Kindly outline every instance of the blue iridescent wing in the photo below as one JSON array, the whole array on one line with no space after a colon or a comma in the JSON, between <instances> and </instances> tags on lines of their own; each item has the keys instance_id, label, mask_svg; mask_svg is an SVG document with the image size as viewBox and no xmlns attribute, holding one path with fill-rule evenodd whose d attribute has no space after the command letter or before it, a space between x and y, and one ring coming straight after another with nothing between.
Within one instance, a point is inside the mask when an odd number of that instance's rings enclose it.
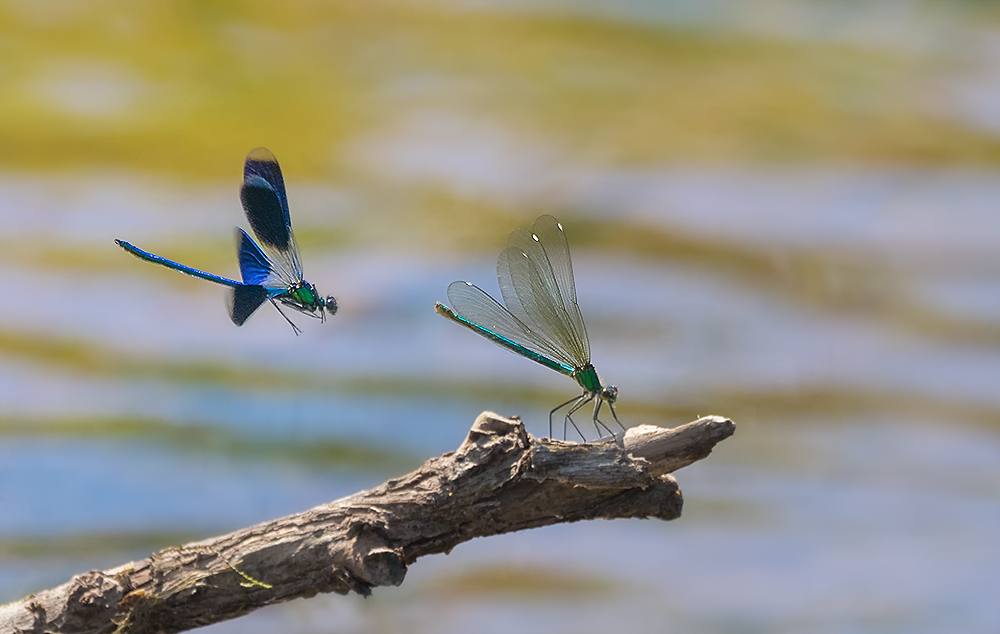
<instances>
[{"instance_id":1,"label":"blue iridescent wing","mask_svg":"<svg viewBox=\"0 0 1000 634\"><path fill-rule=\"evenodd\" d=\"M270 253L273 263L275 276L288 287L303 279L297 246L292 229L283 179L279 165L273 154L265 148L256 148L248 154L244 168L244 180L241 190L241 201L251 228L263 247Z\"/></svg>"},{"instance_id":2,"label":"blue iridescent wing","mask_svg":"<svg viewBox=\"0 0 1000 634\"><path fill-rule=\"evenodd\" d=\"M244 230L237 228L236 233L237 252L243 283L249 285L273 286L273 277L274 265L268 257Z\"/></svg>"}]
</instances>

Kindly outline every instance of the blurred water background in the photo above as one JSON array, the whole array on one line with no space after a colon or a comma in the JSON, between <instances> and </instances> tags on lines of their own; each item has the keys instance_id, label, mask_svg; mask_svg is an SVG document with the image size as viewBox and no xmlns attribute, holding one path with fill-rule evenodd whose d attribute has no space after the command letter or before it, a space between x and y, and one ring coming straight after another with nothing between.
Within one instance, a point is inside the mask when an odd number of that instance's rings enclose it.
<instances>
[{"instance_id":1,"label":"blurred water background","mask_svg":"<svg viewBox=\"0 0 1000 634\"><path fill-rule=\"evenodd\" d=\"M546 410L576 393L574 382L502 350L434 314L449 282L464 278L495 294L495 260L510 231L550 212L564 222L572 248L580 299L601 376L620 387L619 413L626 424L680 425L703 413L732 417L739 430L707 460L677 473L686 498L684 516L675 522L621 521L566 525L472 542L413 565L402 588L377 590L372 598L325 596L263 610L203 632L358 633L362 632L997 633L1000 618L1000 7L984 0L717 0L349 2L3 0L0 7L0 274L7 281L0 305L0 601L14 600L90 569L110 567L167 546L272 519L369 487L457 446L480 410L521 416L535 435L544 435ZM298 317L301 338L267 305L241 329L226 317L222 288L135 260L113 245L116 237L199 268L235 277L232 226L247 226L238 199L243 157L255 146L268 146L281 162L308 279L340 300L341 313L324 324Z\"/></svg>"}]
</instances>

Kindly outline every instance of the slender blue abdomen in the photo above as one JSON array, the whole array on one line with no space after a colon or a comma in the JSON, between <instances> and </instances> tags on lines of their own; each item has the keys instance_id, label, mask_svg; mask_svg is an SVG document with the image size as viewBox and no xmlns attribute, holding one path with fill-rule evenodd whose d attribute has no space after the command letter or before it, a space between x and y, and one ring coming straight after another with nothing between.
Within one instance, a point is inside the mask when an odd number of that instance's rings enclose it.
<instances>
[{"instance_id":1,"label":"slender blue abdomen","mask_svg":"<svg viewBox=\"0 0 1000 634\"><path fill-rule=\"evenodd\" d=\"M209 273L183 265L154 254L144 251L127 242L115 239L115 242L124 249L135 256L146 261L161 265L179 272L201 279L232 287L242 286L242 283L231 279Z\"/></svg>"}]
</instances>

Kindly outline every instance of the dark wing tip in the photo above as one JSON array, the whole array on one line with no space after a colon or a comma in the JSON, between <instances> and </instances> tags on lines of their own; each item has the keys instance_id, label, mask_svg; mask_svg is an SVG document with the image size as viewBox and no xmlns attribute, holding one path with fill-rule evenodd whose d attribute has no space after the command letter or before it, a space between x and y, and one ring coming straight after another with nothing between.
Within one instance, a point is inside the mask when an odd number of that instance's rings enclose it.
<instances>
[{"instance_id":1,"label":"dark wing tip","mask_svg":"<svg viewBox=\"0 0 1000 634\"><path fill-rule=\"evenodd\" d=\"M261 176L265 179L275 188L283 187L283 180L280 167L276 158L270 150L262 147L258 147L250 151L246 158L244 168L244 179L251 175Z\"/></svg>"},{"instance_id":2,"label":"dark wing tip","mask_svg":"<svg viewBox=\"0 0 1000 634\"><path fill-rule=\"evenodd\" d=\"M266 148L262 147L256 147L247 154L246 161L250 162L251 161L268 162L277 163L277 160L274 154Z\"/></svg>"},{"instance_id":3,"label":"dark wing tip","mask_svg":"<svg viewBox=\"0 0 1000 634\"><path fill-rule=\"evenodd\" d=\"M242 326L245 322L268 298L268 292L264 287L255 285L242 285L234 287L228 297L229 309L231 320L238 326Z\"/></svg>"},{"instance_id":4,"label":"dark wing tip","mask_svg":"<svg viewBox=\"0 0 1000 634\"><path fill-rule=\"evenodd\" d=\"M255 234L263 243L282 251L286 251L291 248L291 230L280 197L270 183L263 178L254 174L247 176L240 192L241 201L248 219Z\"/></svg>"}]
</instances>

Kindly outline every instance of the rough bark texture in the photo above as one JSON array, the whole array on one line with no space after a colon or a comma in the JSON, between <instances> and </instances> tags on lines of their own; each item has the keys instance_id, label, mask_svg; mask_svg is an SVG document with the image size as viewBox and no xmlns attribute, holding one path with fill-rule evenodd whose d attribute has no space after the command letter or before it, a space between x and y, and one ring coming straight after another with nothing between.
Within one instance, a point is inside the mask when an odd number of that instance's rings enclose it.
<instances>
[{"instance_id":1,"label":"rough bark texture","mask_svg":"<svg viewBox=\"0 0 1000 634\"><path fill-rule=\"evenodd\" d=\"M676 480L666 474L707 456L716 443L734 433L734 423L719 417L706 417L672 430L642 425L611 441L580 444L528 436L521 422L486 412L478 417L464 443L454 452L429 460L415 471L366 491L290 516L206 540L168 548L147 558L108 570L83 573L60 586L0 607L0 634L19 632L89 633L132 632L172 633L231 619L267 605L326 592L370 594L373 587L401 585L409 565L421 556L445 552L472 538L564 522L601 518L653 517L669 521L680 516L683 500Z\"/></svg>"}]
</instances>

